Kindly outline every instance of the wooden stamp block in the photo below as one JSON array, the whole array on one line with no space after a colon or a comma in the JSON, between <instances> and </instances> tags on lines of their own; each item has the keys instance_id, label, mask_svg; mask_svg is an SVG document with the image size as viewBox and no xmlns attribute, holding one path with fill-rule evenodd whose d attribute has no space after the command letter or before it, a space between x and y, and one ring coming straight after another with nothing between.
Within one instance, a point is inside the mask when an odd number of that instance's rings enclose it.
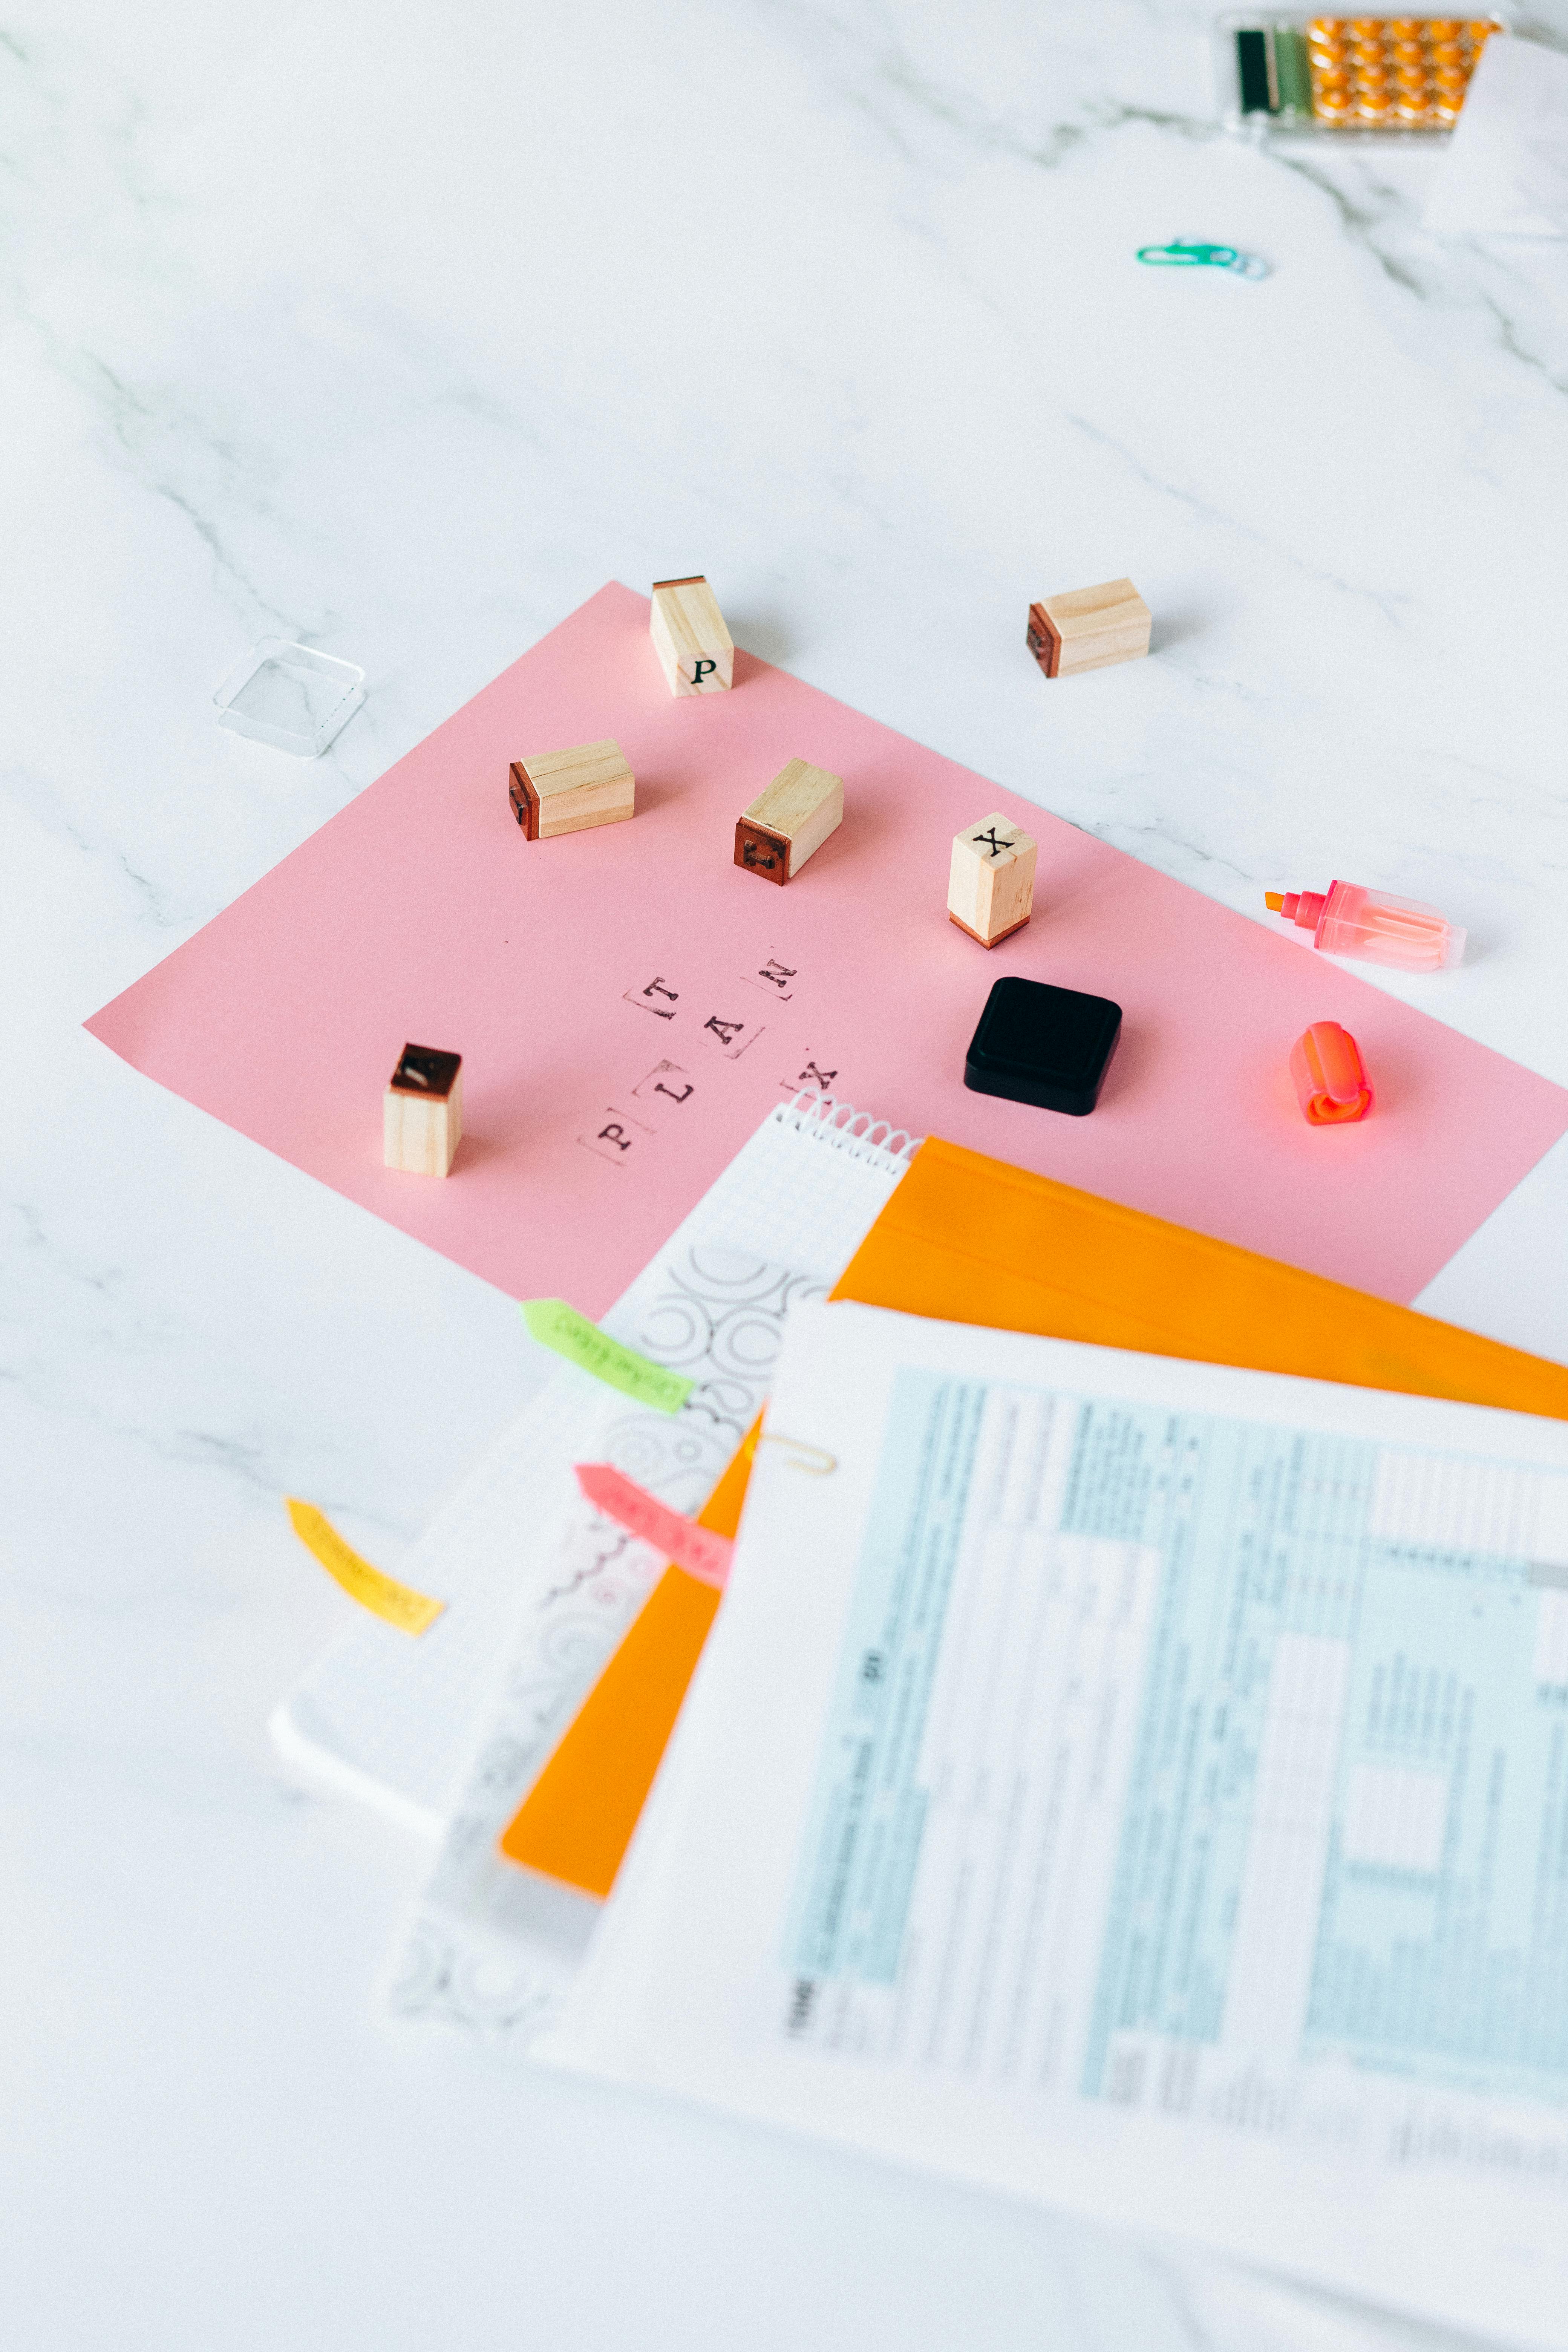
<instances>
[{"instance_id":1,"label":"wooden stamp block","mask_svg":"<svg viewBox=\"0 0 1568 2352\"><path fill-rule=\"evenodd\" d=\"M601 741L512 762L510 772L509 800L517 821L528 839L543 839L631 818L635 813L635 778L617 743L611 738Z\"/></svg>"},{"instance_id":2,"label":"wooden stamp block","mask_svg":"<svg viewBox=\"0 0 1568 2352\"><path fill-rule=\"evenodd\" d=\"M790 761L760 796L744 811L735 828L734 864L780 885L791 879L843 820L844 793L842 779L797 759Z\"/></svg>"},{"instance_id":3,"label":"wooden stamp block","mask_svg":"<svg viewBox=\"0 0 1568 2352\"><path fill-rule=\"evenodd\" d=\"M948 898L949 919L987 949L993 947L1029 922L1038 849L1034 837L996 813L954 836Z\"/></svg>"},{"instance_id":4,"label":"wooden stamp block","mask_svg":"<svg viewBox=\"0 0 1568 2352\"><path fill-rule=\"evenodd\" d=\"M447 1176L461 1135L461 1055L406 1043L384 1097L384 1159L385 1166L405 1171Z\"/></svg>"},{"instance_id":5,"label":"wooden stamp block","mask_svg":"<svg viewBox=\"0 0 1568 2352\"><path fill-rule=\"evenodd\" d=\"M717 603L703 575L653 583L649 631L671 693L677 697L731 689L732 682L733 645Z\"/></svg>"},{"instance_id":6,"label":"wooden stamp block","mask_svg":"<svg viewBox=\"0 0 1568 2352\"><path fill-rule=\"evenodd\" d=\"M1152 614L1130 580L1122 579L1090 588L1055 595L1030 606L1026 643L1047 677L1065 676L1139 657L1149 653Z\"/></svg>"}]
</instances>

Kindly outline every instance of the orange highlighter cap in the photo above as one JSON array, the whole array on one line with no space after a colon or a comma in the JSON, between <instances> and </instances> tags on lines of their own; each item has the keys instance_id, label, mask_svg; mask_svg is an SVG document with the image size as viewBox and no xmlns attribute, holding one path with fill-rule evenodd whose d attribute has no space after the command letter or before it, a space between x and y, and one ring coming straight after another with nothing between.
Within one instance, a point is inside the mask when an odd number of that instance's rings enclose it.
<instances>
[{"instance_id":1,"label":"orange highlighter cap","mask_svg":"<svg viewBox=\"0 0 1568 2352\"><path fill-rule=\"evenodd\" d=\"M1303 1115L1311 1125L1348 1123L1363 1119L1373 1106L1373 1093L1353 1036L1333 1021L1313 1023L1291 1048L1289 1066Z\"/></svg>"}]
</instances>

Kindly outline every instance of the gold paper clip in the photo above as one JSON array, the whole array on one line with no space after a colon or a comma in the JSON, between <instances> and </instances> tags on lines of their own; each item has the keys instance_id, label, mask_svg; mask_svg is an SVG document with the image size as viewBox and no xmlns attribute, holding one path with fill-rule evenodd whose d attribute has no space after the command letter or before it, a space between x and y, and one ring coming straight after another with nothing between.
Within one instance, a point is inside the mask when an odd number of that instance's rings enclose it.
<instances>
[{"instance_id":1,"label":"gold paper clip","mask_svg":"<svg viewBox=\"0 0 1568 2352\"><path fill-rule=\"evenodd\" d=\"M764 1432L758 1443L777 1444L790 1449L793 1458L788 1465L809 1475L831 1475L837 1467L837 1456L822 1448L785 1436Z\"/></svg>"}]
</instances>

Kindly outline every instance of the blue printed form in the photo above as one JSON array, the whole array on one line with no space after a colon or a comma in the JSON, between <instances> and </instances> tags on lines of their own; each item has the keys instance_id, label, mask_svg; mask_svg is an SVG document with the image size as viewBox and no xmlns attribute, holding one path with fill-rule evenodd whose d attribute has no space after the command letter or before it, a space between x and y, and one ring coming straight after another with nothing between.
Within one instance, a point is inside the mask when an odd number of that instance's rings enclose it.
<instances>
[{"instance_id":1,"label":"blue printed form","mask_svg":"<svg viewBox=\"0 0 1568 2352\"><path fill-rule=\"evenodd\" d=\"M1257 2126L1301 2118L1302 2084L1348 2067L1415 2086L1564 2101L1568 2077L1568 1476L1541 1468L906 1368L897 1373L805 1835L785 1948L791 2041L950 2069L1000 2084Z\"/></svg>"}]
</instances>

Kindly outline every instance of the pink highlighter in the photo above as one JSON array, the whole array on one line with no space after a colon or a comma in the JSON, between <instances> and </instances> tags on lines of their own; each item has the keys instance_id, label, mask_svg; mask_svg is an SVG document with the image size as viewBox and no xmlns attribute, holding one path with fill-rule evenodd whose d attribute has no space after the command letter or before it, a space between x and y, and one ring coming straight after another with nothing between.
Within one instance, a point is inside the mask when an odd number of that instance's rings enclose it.
<instances>
[{"instance_id":1,"label":"pink highlighter","mask_svg":"<svg viewBox=\"0 0 1568 2352\"><path fill-rule=\"evenodd\" d=\"M1373 1106L1373 1089L1354 1038L1337 1023L1325 1021L1313 1024L1293 1046L1288 1065L1304 1118L1313 1126L1360 1121Z\"/></svg>"},{"instance_id":2,"label":"pink highlighter","mask_svg":"<svg viewBox=\"0 0 1568 2352\"><path fill-rule=\"evenodd\" d=\"M1266 893L1267 908L1300 927L1313 929L1313 946L1329 953L1417 971L1438 971L1458 963L1467 935L1428 906L1334 879L1327 893Z\"/></svg>"}]
</instances>

